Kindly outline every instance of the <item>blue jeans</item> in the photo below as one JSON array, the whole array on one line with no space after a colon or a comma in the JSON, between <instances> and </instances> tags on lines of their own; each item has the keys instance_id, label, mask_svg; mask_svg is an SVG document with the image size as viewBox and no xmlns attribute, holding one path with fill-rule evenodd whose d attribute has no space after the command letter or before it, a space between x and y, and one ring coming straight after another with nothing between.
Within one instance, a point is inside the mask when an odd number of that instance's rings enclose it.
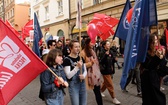
<instances>
[{"instance_id":1,"label":"blue jeans","mask_svg":"<svg viewBox=\"0 0 168 105\"><path fill-rule=\"evenodd\" d=\"M69 93L71 101L71 104L74 105L87 105L87 93L84 79L82 82L78 81L75 81L73 80L69 82Z\"/></svg>"},{"instance_id":2,"label":"blue jeans","mask_svg":"<svg viewBox=\"0 0 168 105\"><path fill-rule=\"evenodd\" d=\"M56 94L57 94L56 97L57 98L49 98L45 100L46 104L47 105L63 105L64 98L64 94L62 90L58 90Z\"/></svg>"}]
</instances>

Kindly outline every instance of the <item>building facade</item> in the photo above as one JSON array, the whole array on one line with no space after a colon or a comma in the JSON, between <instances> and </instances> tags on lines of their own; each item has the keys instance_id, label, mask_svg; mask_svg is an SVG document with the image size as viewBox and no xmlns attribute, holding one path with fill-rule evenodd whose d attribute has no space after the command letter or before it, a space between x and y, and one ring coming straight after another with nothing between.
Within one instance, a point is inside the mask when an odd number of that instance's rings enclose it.
<instances>
[{"instance_id":1,"label":"building facade","mask_svg":"<svg viewBox=\"0 0 168 105\"><path fill-rule=\"evenodd\" d=\"M4 0L0 0L0 18L3 20L5 20L5 16L4 5Z\"/></svg>"},{"instance_id":2,"label":"building facade","mask_svg":"<svg viewBox=\"0 0 168 105\"><path fill-rule=\"evenodd\" d=\"M152 27L153 31L151 32L156 32L159 34L157 35L161 35L160 36L164 34L164 31L166 27L168 30L168 10L167 6L168 4L168 0L157 0L157 7L158 21L158 26L156 27Z\"/></svg>"},{"instance_id":3,"label":"building facade","mask_svg":"<svg viewBox=\"0 0 168 105\"><path fill-rule=\"evenodd\" d=\"M82 30L82 36L86 36L87 34L87 28L86 28L88 23L92 20L94 13L99 13L108 15L112 17L114 17L120 19L120 17L122 13L123 9L125 5L126 0L82 0L82 27L81 32ZM168 10L167 6L168 4L168 0L155 0L157 1L157 5L158 21L158 26L156 26L152 27L151 32L157 32L159 36L160 35L163 35L165 27L167 27L166 23L168 23ZM76 4L77 0L71 0L70 3L70 14L69 31L71 38L75 38L77 37L79 33L78 29L75 28L76 22L76 18L77 8ZM117 38L115 39L120 45L120 50L123 54L123 51L125 43ZM130 0L132 4L132 7L134 4L134 0ZM109 37L112 38L113 36Z\"/></svg>"},{"instance_id":4,"label":"building facade","mask_svg":"<svg viewBox=\"0 0 168 105\"><path fill-rule=\"evenodd\" d=\"M17 5L15 0L14 0L1 0L0 3L0 9L1 7L0 11L3 11L1 12L0 13L1 18L5 21L6 20L8 20L14 28L16 30L19 32L21 32L22 27L30 20L30 4L28 3L18 4Z\"/></svg>"},{"instance_id":5,"label":"building facade","mask_svg":"<svg viewBox=\"0 0 168 105\"><path fill-rule=\"evenodd\" d=\"M87 36L87 24L93 19L93 15L96 13L105 14L119 19L121 15L123 8L124 8L125 0L82 0L82 27L81 32L82 30L82 36ZM78 31L75 27L76 21L76 16L77 6L76 4L77 0L71 0L70 3L70 25L69 23L71 37L74 38L78 36Z\"/></svg>"},{"instance_id":6,"label":"building facade","mask_svg":"<svg viewBox=\"0 0 168 105\"><path fill-rule=\"evenodd\" d=\"M33 14L36 13L37 16L39 21L44 38L45 40L48 34L55 36L57 36L64 39L66 37L67 39L69 34L68 32L69 28L68 24L69 20L69 1L67 0L31 0L31 18L33 18Z\"/></svg>"}]
</instances>

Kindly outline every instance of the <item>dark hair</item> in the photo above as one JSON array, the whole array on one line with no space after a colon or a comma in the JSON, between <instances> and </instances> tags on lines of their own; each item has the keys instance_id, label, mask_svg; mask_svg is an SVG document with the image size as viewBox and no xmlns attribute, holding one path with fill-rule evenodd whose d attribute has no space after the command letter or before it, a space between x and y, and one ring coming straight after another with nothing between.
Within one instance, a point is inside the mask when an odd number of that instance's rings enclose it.
<instances>
[{"instance_id":1,"label":"dark hair","mask_svg":"<svg viewBox=\"0 0 168 105\"><path fill-rule=\"evenodd\" d=\"M108 41L109 40L104 40L106 41L102 41L102 46L104 49L104 47Z\"/></svg>"},{"instance_id":2,"label":"dark hair","mask_svg":"<svg viewBox=\"0 0 168 105\"><path fill-rule=\"evenodd\" d=\"M91 40L89 37L85 40L84 51L87 57L91 57L93 54L92 53L92 49L89 44L90 44Z\"/></svg>"},{"instance_id":3,"label":"dark hair","mask_svg":"<svg viewBox=\"0 0 168 105\"><path fill-rule=\"evenodd\" d=\"M78 43L80 42L77 40L71 40L69 44L69 48L72 49L74 45L75 42L79 42Z\"/></svg>"},{"instance_id":4,"label":"dark hair","mask_svg":"<svg viewBox=\"0 0 168 105\"><path fill-rule=\"evenodd\" d=\"M49 40L47 43L48 50L49 49L51 45L52 47L52 43L55 42L56 44L56 41L54 40Z\"/></svg>"},{"instance_id":5,"label":"dark hair","mask_svg":"<svg viewBox=\"0 0 168 105\"><path fill-rule=\"evenodd\" d=\"M56 64L55 60L57 56L62 56L62 51L58 49L53 49L52 51L51 49L47 55L46 61L44 62L48 65L46 66L52 67L50 66L56 65Z\"/></svg>"},{"instance_id":6,"label":"dark hair","mask_svg":"<svg viewBox=\"0 0 168 105\"><path fill-rule=\"evenodd\" d=\"M57 43L60 42L62 43L62 40L58 40Z\"/></svg>"},{"instance_id":7,"label":"dark hair","mask_svg":"<svg viewBox=\"0 0 168 105\"><path fill-rule=\"evenodd\" d=\"M154 34L150 34L149 38L148 47L148 51L152 54L156 53L154 52L155 50L153 49L155 49L154 45L155 41L155 36L158 36ZM153 48L151 48L151 45L153 45Z\"/></svg>"},{"instance_id":8,"label":"dark hair","mask_svg":"<svg viewBox=\"0 0 168 105\"><path fill-rule=\"evenodd\" d=\"M66 41L70 41L69 37L68 39L67 37Z\"/></svg>"}]
</instances>

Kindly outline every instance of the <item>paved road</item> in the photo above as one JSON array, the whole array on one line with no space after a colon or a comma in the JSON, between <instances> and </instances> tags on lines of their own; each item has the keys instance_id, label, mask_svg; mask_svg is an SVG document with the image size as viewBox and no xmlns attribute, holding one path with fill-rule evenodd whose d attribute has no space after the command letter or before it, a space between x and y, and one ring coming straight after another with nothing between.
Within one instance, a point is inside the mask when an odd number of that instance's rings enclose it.
<instances>
[{"instance_id":1,"label":"paved road","mask_svg":"<svg viewBox=\"0 0 168 105\"><path fill-rule=\"evenodd\" d=\"M18 93L8 105L45 105L44 101L40 100L38 97L40 84L39 79L39 77L38 77L34 80L28 85L19 93ZM114 83L114 85L116 97L121 103L121 105L141 105L142 103L142 101L140 97L137 97L137 95L136 86L132 84L129 84L127 88L129 92L127 93L123 93L120 88L119 84L121 75L122 73L122 69L118 70L116 67L116 72L113 79ZM88 105L96 105L95 98L93 92L94 91L88 90ZM104 105L113 105L111 99L111 98L107 90L103 93L106 95L103 99L103 101ZM70 101L69 96L67 89L66 90L67 95L65 96L65 100L64 105L70 105ZM166 95L167 100L168 98L168 86L163 85L163 87L166 89L163 91ZM123 59L119 59L120 61L121 63ZM168 101L167 104L168 105Z\"/></svg>"}]
</instances>

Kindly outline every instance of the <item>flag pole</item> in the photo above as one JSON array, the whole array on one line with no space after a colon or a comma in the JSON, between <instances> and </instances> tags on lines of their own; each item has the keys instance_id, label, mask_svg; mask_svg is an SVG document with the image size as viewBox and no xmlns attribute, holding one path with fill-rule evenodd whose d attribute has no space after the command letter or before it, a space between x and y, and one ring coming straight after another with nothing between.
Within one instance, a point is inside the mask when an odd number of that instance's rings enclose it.
<instances>
[{"instance_id":1,"label":"flag pole","mask_svg":"<svg viewBox=\"0 0 168 105\"><path fill-rule=\"evenodd\" d=\"M80 53L82 49L81 46L81 24L82 20L81 17L82 19L81 15L81 11L82 7L81 8L82 5L81 0L77 0L77 12L76 21L76 25L79 30L79 39L80 49ZM80 69L80 74L82 74L82 69ZM80 55L80 60L82 60L81 56ZM82 80L81 81L82 83Z\"/></svg>"},{"instance_id":2,"label":"flag pole","mask_svg":"<svg viewBox=\"0 0 168 105\"><path fill-rule=\"evenodd\" d=\"M80 49L80 53L82 49L81 44L81 29L79 27L79 39ZM80 74L82 74L82 69L80 69ZM80 55L80 60L82 60L81 56Z\"/></svg>"},{"instance_id":3,"label":"flag pole","mask_svg":"<svg viewBox=\"0 0 168 105\"><path fill-rule=\"evenodd\" d=\"M57 78L59 77L48 67L48 70Z\"/></svg>"}]
</instances>

